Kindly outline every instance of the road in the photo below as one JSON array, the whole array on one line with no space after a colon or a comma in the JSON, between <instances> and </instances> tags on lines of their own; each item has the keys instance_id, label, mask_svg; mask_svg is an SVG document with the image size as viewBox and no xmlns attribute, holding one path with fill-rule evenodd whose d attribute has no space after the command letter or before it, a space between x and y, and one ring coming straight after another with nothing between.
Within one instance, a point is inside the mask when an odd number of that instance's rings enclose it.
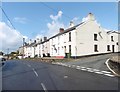
<instances>
[{"instance_id":1,"label":"road","mask_svg":"<svg viewBox=\"0 0 120 92\"><path fill-rule=\"evenodd\" d=\"M2 70L2 86L3 90L114 90L118 90L118 78L116 77L110 77L93 73L79 70L73 69L75 68L70 68L62 66L52 64L43 62L28 61L16 60L12 60L6 62ZM47 92L49 91L44 91ZM32 91L34 92L36 91Z\"/></svg>"},{"instance_id":2,"label":"road","mask_svg":"<svg viewBox=\"0 0 120 92\"><path fill-rule=\"evenodd\" d=\"M83 67L91 68L96 69L103 71L109 71L109 70L105 64L106 60L112 57L113 56L119 55L117 54L119 53L114 53L112 54L108 54L95 56L82 58L79 59L75 62L64 62L65 64L70 65L79 65Z\"/></svg>"}]
</instances>

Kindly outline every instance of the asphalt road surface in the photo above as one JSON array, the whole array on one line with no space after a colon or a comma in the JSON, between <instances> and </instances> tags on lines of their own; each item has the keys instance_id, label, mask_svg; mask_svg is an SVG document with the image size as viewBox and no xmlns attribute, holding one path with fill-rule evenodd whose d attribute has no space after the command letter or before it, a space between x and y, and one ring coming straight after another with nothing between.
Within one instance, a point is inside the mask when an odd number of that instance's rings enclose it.
<instances>
[{"instance_id":1,"label":"asphalt road surface","mask_svg":"<svg viewBox=\"0 0 120 92\"><path fill-rule=\"evenodd\" d=\"M49 92L49 90L118 90L118 86L119 86L117 77L111 77L88 72L78 70L71 68L66 67L52 64L43 62L28 61L16 60L12 60L6 62L2 69L2 89L5 90L44 90L45 92Z\"/></svg>"},{"instance_id":2,"label":"asphalt road surface","mask_svg":"<svg viewBox=\"0 0 120 92\"><path fill-rule=\"evenodd\" d=\"M70 65L78 65L89 68L97 69L103 71L109 71L109 70L105 64L106 60L114 56L118 55L118 53L114 53L112 54L108 54L95 56L82 58L79 59L75 62L64 62L65 64Z\"/></svg>"}]
</instances>

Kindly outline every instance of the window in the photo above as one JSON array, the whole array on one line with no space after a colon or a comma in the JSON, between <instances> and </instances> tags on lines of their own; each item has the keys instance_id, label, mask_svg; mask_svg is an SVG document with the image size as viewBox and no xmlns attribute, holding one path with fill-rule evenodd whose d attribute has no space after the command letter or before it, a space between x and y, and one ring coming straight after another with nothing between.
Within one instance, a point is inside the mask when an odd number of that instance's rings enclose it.
<instances>
[{"instance_id":1,"label":"window","mask_svg":"<svg viewBox=\"0 0 120 92\"><path fill-rule=\"evenodd\" d=\"M64 46L64 50L66 54L66 46Z\"/></svg>"},{"instance_id":2,"label":"window","mask_svg":"<svg viewBox=\"0 0 120 92\"><path fill-rule=\"evenodd\" d=\"M71 31L69 34L69 41L71 41Z\"/></svg>"},{"instance_id":3,"label":"window","mask_svg":"<svg viewBox=\"0 0 120 92\"><path fill-rule=\"evenodd\" d=\"M97 34L94 34L94 41L97 41Z\"/></svg>"},{"instance_id":4,"label":"window","mask_svg":"<svg viewBox=\"0 0 120 92\"><path fill-rule=\"evenodd\" d=\"M118 45L118 42L115 44Z\"/></svg>"},{"instance_id":5,"label":"window","mask_svg":"<svg viewBox=\"0 0 120 92\"><path fill-rule=\"evenodd\" d=\"M98 45L94 45L94 51L97 52L98 52Z\"/></svg>"},{"instance_id":6,"label":"window","mask_svg":"<svg viewBox=\"0 0 120 92\"><path fill-rule=\"evenodd\" d=\"M69 53L71 53L71 45L69 45Z\"/></svg>"},{"instance_id":7,"label":"window","mask_svg":"<svg viewBox=\"0 0 120 92\"><path fill-rule=\"evenodd\" d=\"M107 45L107 51L110 51L110 45Z\"/></svg>"},{"instance_id":8,"label":"window","mask_svg":"<svg viewBox=\"0 0 120 92\"><path fill-rule=\"evenodd\" d=\"M113 36L111 36L111 41L115 41L113 39Z\"/></svg>"}]
</instances>

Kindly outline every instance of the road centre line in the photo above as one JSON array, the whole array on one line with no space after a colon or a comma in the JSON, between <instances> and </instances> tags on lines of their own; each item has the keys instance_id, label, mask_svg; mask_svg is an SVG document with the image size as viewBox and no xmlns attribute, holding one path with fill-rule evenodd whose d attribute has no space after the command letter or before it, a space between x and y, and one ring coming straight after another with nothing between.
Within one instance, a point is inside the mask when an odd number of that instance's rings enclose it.
<instances>
[{"instance_id":1,"label":"road centre line","mask_svg":"<svg viewBox=\"0 0 120 92\"><path fill-rule=\"evenodd\" d=\"M31 65L27 64L28 67L31 67Z\"/></svg>"},{"instance_id":2,"label":"road centre line","mask_svg":"<svg viewBox=\"0 0 120 92\"><path fill-rule=\"evenodd\" d=\"M34 68L32 68L33 71L38 78L38 73L36 72Z\"/></svg>"},{"instance_id":3,"label":"road centre line","mask_svg":"<svg viewBox=\"0 0 120 92\"><path fill-rule=\"evenodd\" d=\"M44 91L47 92L48 92L44 84L42 82L41 85Z\"/></svg>"}]
</instances>

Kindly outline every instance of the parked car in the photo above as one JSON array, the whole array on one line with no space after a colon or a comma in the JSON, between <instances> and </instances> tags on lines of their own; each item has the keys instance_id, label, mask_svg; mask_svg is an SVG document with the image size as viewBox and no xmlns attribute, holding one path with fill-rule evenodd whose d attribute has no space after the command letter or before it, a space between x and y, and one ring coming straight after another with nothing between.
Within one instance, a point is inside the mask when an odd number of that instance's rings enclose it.
<instances>
[{"instance_id":1,"label":"parked car","mask_svg":"<svg viewBox=\"0 0 120 92\"><path fill-rule=\"evenodd\" d=\"M6 61L6 59L4 58L2 58L1 61Z\"/></svg>"}]
</instances>

